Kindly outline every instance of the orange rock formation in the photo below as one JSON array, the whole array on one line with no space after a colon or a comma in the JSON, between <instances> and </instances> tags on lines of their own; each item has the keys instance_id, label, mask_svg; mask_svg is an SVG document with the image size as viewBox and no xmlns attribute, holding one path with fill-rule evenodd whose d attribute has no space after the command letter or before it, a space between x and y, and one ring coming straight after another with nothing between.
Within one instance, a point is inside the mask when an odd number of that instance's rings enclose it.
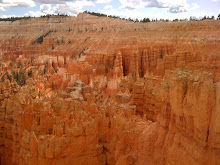
<instances>
[{"instance_id":1,"label":"orange rock formation","mask_svg":"<svg viewBox=\"0 0 220 165\"><path fill-rule=\"evenodd\" d=\"M0 127L0 164L29 165L71 164L76 165L130 165L163 164L220 164L220 45L220 21L159 22L149 23L136 23L110 18L93 16L86 14L80 14L76 17L68 17L32 18L11 23L5 22L0 22Z\"/></svg>"}]
</instances>

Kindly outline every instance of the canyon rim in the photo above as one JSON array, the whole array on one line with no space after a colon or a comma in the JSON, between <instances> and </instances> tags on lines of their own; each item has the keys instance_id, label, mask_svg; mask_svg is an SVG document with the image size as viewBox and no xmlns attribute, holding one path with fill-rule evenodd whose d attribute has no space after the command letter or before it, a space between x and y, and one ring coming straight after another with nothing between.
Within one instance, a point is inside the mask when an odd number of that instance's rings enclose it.
<instances>
[{"instance_id":1,"label":"canyon rim","mask_svg":"<svg viewBox=\"0 0 220 165\"><path fill-rule=\"evenodd\" d=\"M0 21L0 147L0 165L62 165L66 164L79 165L149 165L162 164L170 165L174 164L187 165L220 165L220 20L215 20L168 22L155 22L141 23L107 17L100 17L85 13L79 13L77 17L55 16L23 19L12 22Z\"/></svg>"}]
</instances>

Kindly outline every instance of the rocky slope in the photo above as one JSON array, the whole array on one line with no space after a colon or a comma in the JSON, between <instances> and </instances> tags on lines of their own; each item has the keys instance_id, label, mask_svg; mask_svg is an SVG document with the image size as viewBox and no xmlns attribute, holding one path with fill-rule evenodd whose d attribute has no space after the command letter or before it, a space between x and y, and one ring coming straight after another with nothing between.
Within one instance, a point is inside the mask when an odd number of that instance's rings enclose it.
<instances>
[{"instance_id":1,"label":"rocky slope","mask_svg":"<svg viewBox=\"0 0 220 165\"><path fill-rule=\"evenodd\" d=\"M64 17L36 18L11 22L0 22L0 127L0 164L34 164L39 165L58 164L89 165L93 164L126 165L167 164L220 164L220 39L220 21L161 22L147 23L136 23L110 18L93 16L86 14L80 14L76 17Z\"/></svg>"}]
</instances>

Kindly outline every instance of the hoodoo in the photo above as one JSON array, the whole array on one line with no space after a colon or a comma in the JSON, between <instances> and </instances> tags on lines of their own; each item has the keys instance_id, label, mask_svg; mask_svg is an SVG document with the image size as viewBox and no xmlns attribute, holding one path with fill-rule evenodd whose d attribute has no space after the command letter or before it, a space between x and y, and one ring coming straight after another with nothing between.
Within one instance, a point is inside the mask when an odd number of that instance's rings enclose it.
<instances>
[{"instance_id":1,"label":"hoodoo","mask_svg":"<svg viewBox=\"0 0 220 165\"><path fill-rule=\"evenodd\" d=\"M64 165L68 164L77 165L152 165L159 164L202 165L209 164L216 165L220 164L220 20L214 20L169 22L157 22L141 23L107 17L100 17L81 12L77 17L55 16L36 18L23 19L12 22L6 21L0 21L0 165Z\"/></svg>"}]
</instances>

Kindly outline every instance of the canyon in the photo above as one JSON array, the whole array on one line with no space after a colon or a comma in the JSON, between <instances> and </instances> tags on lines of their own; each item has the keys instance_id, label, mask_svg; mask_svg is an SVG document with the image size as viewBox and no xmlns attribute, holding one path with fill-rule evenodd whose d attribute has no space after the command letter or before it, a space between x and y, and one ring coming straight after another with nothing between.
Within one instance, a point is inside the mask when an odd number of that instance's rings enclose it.
<instances>
[{"instance_id":1,"label":"canyon","mask_svg":"<svg viewBox=\"0 0 220 165\"><path fill-rule=\"evenodd\" d=\"M215 165L220 164L220 20L214 20L169 22L157 22L141 23L105 17L99 17L84 13L80 13L77 17L53 16L48 17L24 19L11 22L0 22L0 165L62 165L66 164L81 165L119 165L190 164L201 165L206 164Z\"/></svg>"}]
</instances>

